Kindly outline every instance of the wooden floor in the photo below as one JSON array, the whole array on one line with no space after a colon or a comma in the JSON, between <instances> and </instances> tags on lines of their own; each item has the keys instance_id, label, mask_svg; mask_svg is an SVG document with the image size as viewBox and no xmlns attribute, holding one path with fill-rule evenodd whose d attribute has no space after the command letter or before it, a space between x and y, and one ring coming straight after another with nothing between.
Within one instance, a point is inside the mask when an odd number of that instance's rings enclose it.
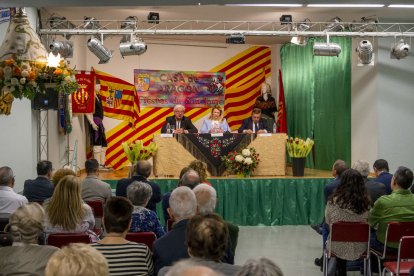
<instances>
[{"instance_id":1,"label":"wooden floor","mask_svg":"<svg viewBox=\"0 0 414 276\"><path fill-rule=\"evenodd\" d=\"M112 170L100 170L99 172L99 176L101 179L110 180L114 180L128 177L128 175L130 167L124 167L123 169L117 170L116 171ZM305 173L304 178L332 178L332 172L328 171L312 169L305 168ZM292 169L290 165L287 168L287 173L285 176L269 177L254 177L254 176L251 178L291 178L293 177L292 173ZM209 177L214 179L217 178L219 179L224 178L232 178L236 176L230 175L226 175L228 176L216 177ZM82 172L81 176L82 178L86 175L84 174L86 173ZM150 176L151 179L155 178L154 176Z\"/></svg>"}]
</instances>

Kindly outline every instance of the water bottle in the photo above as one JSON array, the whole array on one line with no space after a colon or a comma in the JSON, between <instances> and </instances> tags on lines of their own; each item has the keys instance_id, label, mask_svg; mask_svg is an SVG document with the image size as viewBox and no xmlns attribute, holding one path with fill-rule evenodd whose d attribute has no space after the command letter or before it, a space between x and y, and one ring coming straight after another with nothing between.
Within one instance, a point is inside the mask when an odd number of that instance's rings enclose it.
<instances>
[{"instance_id":1,"label":"water bottle","mask_svg":"<svg viewBox=\"0 0 414 276\"><path fill-rule=\"evenodd\" d=\"M166 128L166 133L169 133L167 134L171 133L171 128L169 123L167 123Z\"/></svg>"},{"instance_id":2,"label":"water bottle","mask_svg":"<svg viewBox=\"0 0 414 276\"><path fill-rule=\"evenodd\" d=\"M273 133L276 133L277 131L277 126L276 122L274 122L273 127Z\"/></svg>"}]
</instances>

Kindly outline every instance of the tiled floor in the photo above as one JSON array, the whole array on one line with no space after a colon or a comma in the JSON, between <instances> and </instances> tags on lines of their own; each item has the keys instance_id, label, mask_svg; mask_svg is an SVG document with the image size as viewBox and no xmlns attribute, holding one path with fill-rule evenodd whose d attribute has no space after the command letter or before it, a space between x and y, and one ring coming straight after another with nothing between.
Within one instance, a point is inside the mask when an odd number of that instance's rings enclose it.
<instances>
[{"instance_id":1,"label":"tiled floor","mask_svg":"<svg viewBox=\"0 0 414 276\"><path fill-rule=\"evenodd\" d=\"M242 266L246 260L252 258L266 257L270 259L280 266L285 276L319 276L323 274L314 264L314 259L322 255L321 242L322 244L321 236L308 226L240 226L240 230L239 234L238 243L236 250L235 263ZM359 275L359 273L354 272L347 275Z\"/></svg>"}]
</instances>

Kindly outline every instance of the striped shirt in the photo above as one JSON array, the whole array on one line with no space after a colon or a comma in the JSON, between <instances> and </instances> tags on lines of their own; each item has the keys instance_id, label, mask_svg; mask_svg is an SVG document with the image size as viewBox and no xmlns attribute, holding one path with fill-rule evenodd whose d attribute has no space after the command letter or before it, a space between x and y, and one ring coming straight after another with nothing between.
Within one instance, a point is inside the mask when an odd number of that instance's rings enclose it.
<instances>
[{"instance_id":1,"label":"striped shirt","mask_svg":"<svg viewBox=\"0 0 414 276\"><path fill-rule=\"evenodd\" d=\"M146 245L133 242L129 242L125 244L102 244L96 243L90 244L95 248L103 254L107 260L109 265L109 269L110 275L122 276L127 275L153 275L153 267L152 254L150 250Z\"/></svg>"}]
</instances>

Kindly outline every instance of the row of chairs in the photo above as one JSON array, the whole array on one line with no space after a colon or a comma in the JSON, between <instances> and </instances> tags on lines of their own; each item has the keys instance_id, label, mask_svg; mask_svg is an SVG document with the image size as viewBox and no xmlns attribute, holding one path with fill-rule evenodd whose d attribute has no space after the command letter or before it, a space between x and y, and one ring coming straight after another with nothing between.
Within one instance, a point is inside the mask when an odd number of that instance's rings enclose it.
<instances>
[{"instance_id":1,"label":"row of chairs","mask_svg":"<svg viewBox=\"0 0 414 276\"><path fill-rule=\"evenodd\" d=\"M414 267L414 222L390 222L387 227L385 244L382 252L370 249L370 224L359 222L337 222L330 225L330 240L329 244L324 251L323 260L323 271L325 276L328 274L328 262L332 257L336 257L332 249L332 242L358 242L367 244L366 250L360 256L364 261L364 275L371 275L370 258L370 254L376 257L378 262L378 270L381 274L381 264L383 264L382 276L384 276L388 273L392 275L409 275L410 268ZM387 250L387 244L399 242L398 253Z\"/></svg>"}]
</instances>

